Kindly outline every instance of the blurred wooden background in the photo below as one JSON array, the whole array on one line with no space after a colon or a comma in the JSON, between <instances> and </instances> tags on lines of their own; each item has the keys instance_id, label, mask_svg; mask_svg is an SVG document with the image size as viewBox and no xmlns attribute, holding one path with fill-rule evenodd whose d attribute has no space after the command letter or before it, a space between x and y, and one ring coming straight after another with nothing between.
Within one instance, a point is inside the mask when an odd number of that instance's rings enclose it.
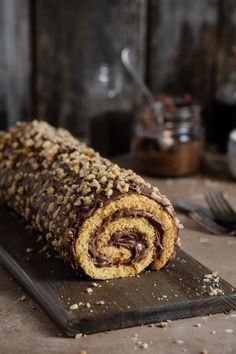
<instances>
[{"instance_id":1,"label":"blurred wooden background","mask_svg":"<svg viewBox=\"0 0 236 354\"><path fill-rule=\"evenodd\" d=\"M93 101L89 86L93 84L93 78L102 62L106 63L111 67L121 71L120 50L127 45L136 49L136 64L148 84L154 92L166 91L172 93L190 92L203 104L205 112L205 123L210 131L212 123L211 110L212 99L217 88L224 81L227 74L226 60L230 54L231 47L236 44L236 0L79 0L34 0L0 0L0 129L4 128L10 123L20 119L30 119L34 117L46 119L55 124L66 126L78 135L83 135L85 122L92 108L96 110L97 101ZM125 92L123 106L131 108L140 101L140 94L130 78L124 72L123 76Z\"/></svg>"}]
</instances>

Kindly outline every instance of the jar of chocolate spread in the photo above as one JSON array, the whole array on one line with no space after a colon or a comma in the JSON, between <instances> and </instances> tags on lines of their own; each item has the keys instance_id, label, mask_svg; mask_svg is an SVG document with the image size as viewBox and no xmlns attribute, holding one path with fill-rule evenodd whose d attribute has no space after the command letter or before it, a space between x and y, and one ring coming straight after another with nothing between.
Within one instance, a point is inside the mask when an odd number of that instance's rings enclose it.
<instances>
[{"instance_id":1,"label":"jar of chocolate spread","mask_svg":"<svg viewBox=\"0 0 236 354\"><path fill-rule=\"evenodd\" d=\"M200 119L200 109L199 105L194 104L190 96L186 95L182 97L174 98L165 95L161 95L157 97L157 110L149 106L145 107L141 114L138 115L136 124L134 130L132 149L136 168L144 173L161 176L181 176L196 173L199 169L202 155L203 137L203 130ZM163 125L160 125L157 114L162 115Z\"/></svg>"}]
</instances>

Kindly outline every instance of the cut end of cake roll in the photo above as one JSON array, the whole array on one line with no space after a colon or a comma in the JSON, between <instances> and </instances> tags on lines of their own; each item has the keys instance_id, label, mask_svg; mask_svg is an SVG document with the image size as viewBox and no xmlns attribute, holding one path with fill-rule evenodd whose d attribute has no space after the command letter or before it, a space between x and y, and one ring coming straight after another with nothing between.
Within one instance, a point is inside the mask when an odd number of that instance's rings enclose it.
<instances>
[{"instance_id":1,"label":"cut end of cake roll","mask_svg":"<svg viewBox=\"0 0 236 354\"><path fill-rule=\"evenodd\" d=\"M95 151L71 136L69 132L63 129L57 129L44 122L34 121L30 123L22 122L11 127L9 131L0 133L1 138L0 147L0 199L24 218L30 226L42 235L47 243L76 271L82 271L94 279L109 279L136 275L149 266L155 270L162 268L172 257L178 242L178 233L179 227L174 210L169 200L159 192L158 187L153 187L132 171L124 169L102 157Z\"/></svg>"},{"instance_id":2,"label":"cut end of cake roll","mask_svg":"<svg viewBox=\"0 0 236 354\"><path fill-rule=\"evenodd\" d=\"M149 266L156 270L161 268L167 263L174 251L177 229L173 217L167 213L162 205L153 199L144 195L139 195L134 193L130 193L114 200L100 208L82 224L74 246L76 259L78 263L87 275L95 279L107 279L131 276L136 275Z\"/></svg>"}]
</instances>

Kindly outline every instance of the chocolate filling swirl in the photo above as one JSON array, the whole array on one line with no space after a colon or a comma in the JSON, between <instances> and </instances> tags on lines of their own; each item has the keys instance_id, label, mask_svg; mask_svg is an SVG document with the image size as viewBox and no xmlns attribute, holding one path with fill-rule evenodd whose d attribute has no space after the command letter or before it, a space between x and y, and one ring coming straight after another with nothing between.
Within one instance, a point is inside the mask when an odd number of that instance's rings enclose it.
<instances>
[{"instance_id":1,"label":"chocolate filling swirl","mask_svg":"<svg viewBox=\"0 0 236 354\"><path fill-rule=\"evenodd\" d=\"M99 236L109 222L125 216L140 217L144 217L155 227L156 233L156 258L163 249L162 244L163 233L164 234L161 223L152 215L149 213L144 211L127 209L122 209L109 216L105 218L101 226L97 228L89 243L88 251L90 255L95 266L100 267L112 266L120 264L123 265L129 265L137 263L144 258L147 254L148 247L145 242L143 235L137 231L132 229L126 229L112 234L108 243L107 242L107 246L123 247L131 251L131 256L127 259L122 261L118 259L114 260L111 259L107 256L98 252L97 249L97 245Z\"/></svg>"}]
</instances>

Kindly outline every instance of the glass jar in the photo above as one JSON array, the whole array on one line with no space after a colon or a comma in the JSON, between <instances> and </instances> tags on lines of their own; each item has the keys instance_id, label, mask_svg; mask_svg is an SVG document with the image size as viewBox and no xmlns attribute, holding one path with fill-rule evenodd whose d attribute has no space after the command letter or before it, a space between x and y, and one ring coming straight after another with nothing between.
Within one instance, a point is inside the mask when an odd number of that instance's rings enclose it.
<instances>
[{"instance_id":1,"label":"glass jar","mask_svg":"<svg viewBox=\"0 0 236 354\"><path fill-rule=\"evenodd\" d=\"M86 100L83 101L86 106L87 117L85 131L86 143L104 156L109 157L124 154L130 152L130 144L132 129L134 118L129 88L127 88L123 68L120 64L111 65L102 62L86 81Z\"/></svg>"},{"instance_id":2,"label":"glass jar","mask_svg":"<svg viewBox=\"0 0 236 354\"><path fill-rule=\"evenodd\" d=\"M229 171L232 177L235 178L236 178L236 131L235 129L231 131L228 138L227 151L227 159Z\"/></svg>"},{"instance_id":3,"label":"glass jar","mask_svg":"<svg viewBox=\"0 0 236 354\"><path fill-rule=\"evenodd\" d=\"M149 106L145 107L141 114L137 116L137 121L135 126L132 147L133 156L135 161L136 168L141 171L149 174L161 176L181 176L196 173L199 169L202 155L203 137L203 129L201 125L200 114L200 106L193 104L189 95L181 98L173 98L163 95L157 98L157 103L158 113L154 113L154 109ZM158 124L158 119L157 114L161 114L164 121L163 125Z\"/></svg>"}]
</instances>

